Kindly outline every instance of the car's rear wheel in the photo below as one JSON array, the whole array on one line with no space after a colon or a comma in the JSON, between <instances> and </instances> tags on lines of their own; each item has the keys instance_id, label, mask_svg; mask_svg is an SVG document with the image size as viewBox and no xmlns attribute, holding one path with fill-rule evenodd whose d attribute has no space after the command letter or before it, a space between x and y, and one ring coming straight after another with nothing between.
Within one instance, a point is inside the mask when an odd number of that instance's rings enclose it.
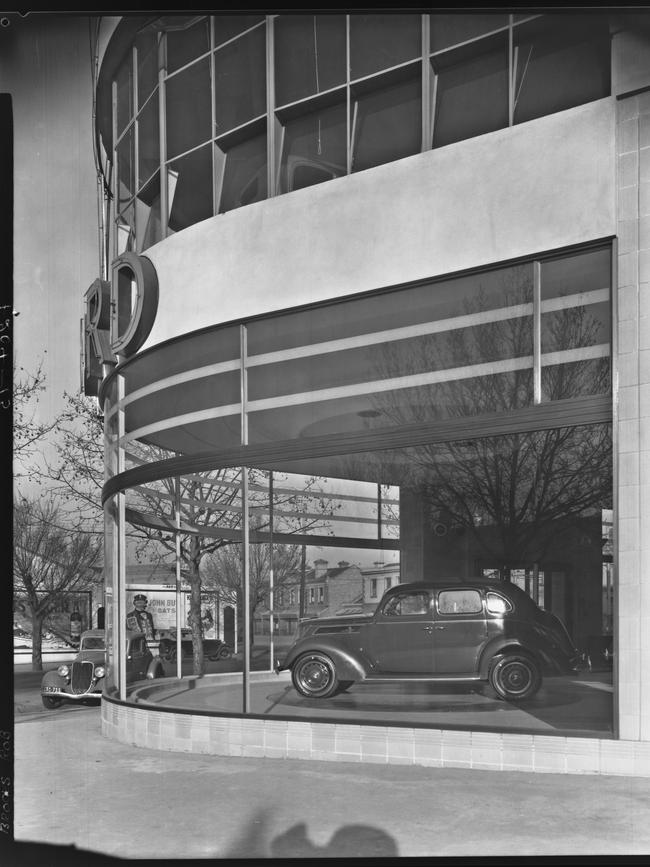
<instances>
[{"instance_id":1,"label":"car's rear wheel","mask_svg":"<svg viewBox=\"0 0 650 867\"><path fill-rule=\"evenodd\" d=\"M320 653L308 653L300 657L292 667L292 681L295 688L301 695L310 698L326 698L335 694L339 687L339 683L334 664L327 655Z\"/></svg>"},{"instance_id":2,"label":"car's rear wheel","mask_svg":"<svg viewBox=\"0 0 650 867\"><path fill-rule=\"evenodd\" d=\"M542 680L540 669L536 662L529 656L523 653L510 652L496 658L492 664L489 674L490 685L501 698L510 701L519 701L531 698L539 690Z\"/></svg>"},{"instance_id":3,"label":"car's rear wheel","mask_svg":"<svg viewBox=\"0 0 650 867\"><path fill-rule=\"evenodd\" d=\"M60 708L64 701L60 698L45 695L41 695L42 701L43 706L47 709L55 709Z\"/></svg>"},{"instance_id":4,"label":"car's rear wheel","mask_svg":"<svg viewBox=\"0 0 650 867\"><path fill-rule=\"evenodd\" d=\"M226 647L221 647L218 652L217 654L217 658L220 659L225 659L230 658L231 654L230 650Z\"/></svg>"}]
</instances>

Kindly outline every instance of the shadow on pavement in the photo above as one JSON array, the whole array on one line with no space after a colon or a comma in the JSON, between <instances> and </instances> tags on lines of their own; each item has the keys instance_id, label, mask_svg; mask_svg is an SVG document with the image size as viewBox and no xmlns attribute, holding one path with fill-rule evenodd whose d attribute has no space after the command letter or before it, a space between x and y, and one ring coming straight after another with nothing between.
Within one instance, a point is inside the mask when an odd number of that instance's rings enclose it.
<instances>
[{"instance_id":1,"label":"shadow on pavement","mask_svg":"<svg viewBox=\"0 0 650 867\"><path fill-rule=\"evenodd\" d=\"M228 858L249 859L270 858L275 859L350 858L377 858L398 857L398 848L394 838L379 828L362 824L345 825L335 831L328 842L322 846L312 843L307 834L307 825L303 822L299 822L281 834L271 838L270 820L267 811L260 811L240 833L238 839L229 846L223 857Z\"/></svg>"},{"instance_id":2,"label":"shadow on pavement","mask_svg":"<svg viewBox=\"0 0 650 867\"><path fill-rule=\"evenodd\" d=\"M125 860L121 858L80 849L73 845L57 845L53 844L12 841L8 847L9 859L3 859L3 864L24 867L60 867L60 865L73 865L73 867L88 867L89 864L102 866Z\"/></svg>"}]
</instances>

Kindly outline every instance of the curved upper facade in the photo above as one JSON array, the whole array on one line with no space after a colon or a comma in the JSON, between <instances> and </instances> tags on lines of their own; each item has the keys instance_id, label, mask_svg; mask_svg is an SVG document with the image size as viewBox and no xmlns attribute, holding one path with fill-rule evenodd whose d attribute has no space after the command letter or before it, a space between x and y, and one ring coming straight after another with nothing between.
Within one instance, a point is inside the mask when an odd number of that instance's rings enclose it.
<instances>
[{"instance_id":1,"label":"curved upper facade","mask_svg":"<svg viewBox=\"0 0 650 867\"><path fill-rule=\"evenodd\" d=\"M504 14L491 12L477 15L358 14L346 15L247 15L127 17L117 26L104 55L98 93L98 120L101 137L114 165L114 255L130 250L141 252L164 238L212 216L518 124L610 95L610 36L607 16Z\"/></svg>"}]
</instances>

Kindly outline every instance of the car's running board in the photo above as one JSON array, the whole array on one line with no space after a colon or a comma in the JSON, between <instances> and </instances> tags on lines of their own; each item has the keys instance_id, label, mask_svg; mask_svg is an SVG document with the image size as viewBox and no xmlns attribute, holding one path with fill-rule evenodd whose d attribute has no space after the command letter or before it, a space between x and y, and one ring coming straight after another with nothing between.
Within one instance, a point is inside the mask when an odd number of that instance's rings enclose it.
<instances>
[{"instance_id":1,"label":"car's running board","mask_svg":"<svg viewBox=\"0 0 650 867\"><path fill-rule=\"evenodd\" d=\"M378 681L387 682L403 681L414 682L414 681L423 682L454 682L481 681L485 679L477 675L468 676L442 675L438 676L430 675L417 676L396 674L391 676L385 675L370 675L363 680L367 681L378 682ZM360 683L364 681L357 681Z\"/></svg>"}]
</instances>

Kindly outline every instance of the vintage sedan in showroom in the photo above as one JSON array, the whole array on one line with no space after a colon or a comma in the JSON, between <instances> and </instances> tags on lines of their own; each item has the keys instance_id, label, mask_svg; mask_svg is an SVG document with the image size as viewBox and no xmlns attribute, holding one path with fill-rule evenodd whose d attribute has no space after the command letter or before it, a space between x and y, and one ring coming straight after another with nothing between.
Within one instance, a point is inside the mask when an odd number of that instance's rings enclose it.
<instances>
[{"instance_id":1,"label":"vintage sedan in showroom","mask_svg":"<svg viewBox=\"0 0 650 867\"><path fill-rule=\"evenodd\" d=\"M203 638L203 648L205 657L211 661L227 659L231 657L233 652L231 647L218 638ZM177 657L176 633L172 630L159 631L159 656L163 659L170 662L175 661ZM181 642L182 658L189 658L193 656L192 634L190 628L181 628Z\"/></svg>"},{"instance_id":2,"label":"vintage sedan in showroom","mask_svg":"<svg viewBox=\"0 0 650 867\"><path fill-rule=\"evenodd\" d=\"M80 648L72 662L60 665L54 670L46 672L41 683L41 696L44 707L48 709L60 708L64 702L82 702L100 699L106 672L106 647L104 630L94 629L83 632L80 639ZM127 646L126 663L126 671L127 683L166 676L160 660L152 655L148 647L144 634L130 631L126 635Z\"/></svg>"},{"instance_id":3,"label":"vintage sedan in showroom","mask_svg":"<svg viewBox=\"0 0 650 867\"><path fill-rule=\"evenodd\" d=\"M276 662L276 671L290 670L293 684L298 693L307 698L329 698L359 682L396 681L487 682L500 698L510 701L528 700L539 690L544 673L570 673L584 667L584 657L574 645L562 621L553 614L542 609L520 588L509 582L490 583L478 579L474 581L423 582L395 585L385 593L373 614L307 619L300 622L297 637L281 664Z\"/></svg>"}]
</instances>

